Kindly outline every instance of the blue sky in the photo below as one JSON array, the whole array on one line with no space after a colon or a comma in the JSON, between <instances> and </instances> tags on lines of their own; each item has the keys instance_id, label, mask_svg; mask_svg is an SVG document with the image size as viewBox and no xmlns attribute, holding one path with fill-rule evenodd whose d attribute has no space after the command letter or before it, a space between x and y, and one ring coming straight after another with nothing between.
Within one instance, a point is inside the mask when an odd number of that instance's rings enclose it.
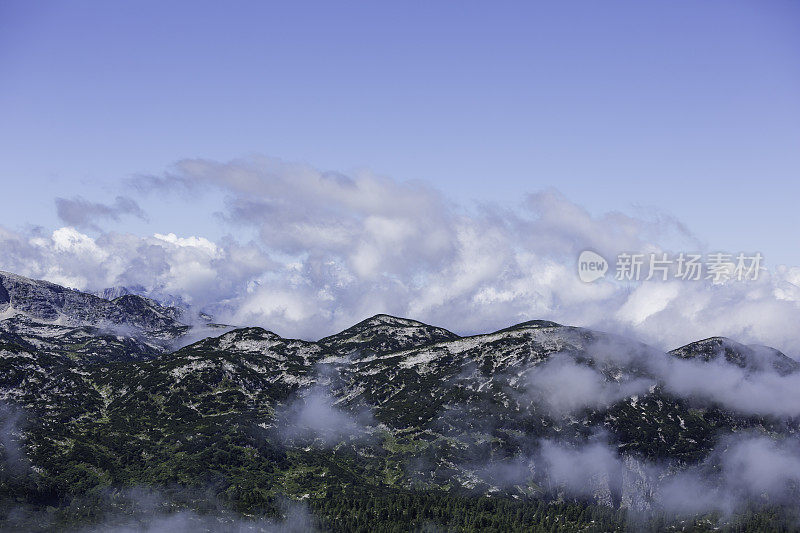
<instances>
[{"instance_id":1,"label":"blue sky","mask_svg":"<svg viewBox=\"0 0 800 533\"><path fill-rule=\"evenodd\" d=\"M593 212L655 207L677 216L713 248L763 250L772 261L800 264L797 233L800 178L800 4L793 2L400 2L396 3L142 2L3 2L0 6L0 167L7 199L2 223L56 225L51 196L77 194L96 200L114 198L122 179L138 173L158 173L185 156L223 160L257 152L340 172L365 167L400 180L423 180L459 200L488 199L510 204L527 192L553 187ZM194 231L208 223L190 213L197 205L149 199L150 225L129 219L115 229ZM203 206L212 209L219 199L207 198Z\"/></svg>"},{"instance_id":2,"label":"blue sky","mask_svg":"<svg viewBox=\"0 0 800 533\"><path fill-rule=\"evenodd\" d=\"M0 226L0 268L86 290L118 285L142 285L153 295L175 295L197 306L216 305L221 319L311 337L329 334L379 311L409 316L468 333L536 317L636 334L666 347L717 334L800 350L795 330L800 314L800 209L800 3L775 1L553 2L51 2L0 2L0 172L4 202ZM676 249L663 234L680 235L681 223L699 238L682 241L712 251L763 252L771 276L754 284L645 283L629 287L607 282L583 284L574 272L579 250L591 248L604 253ZM158 177L162 185L143 193L132 185L141 176Z\"/></svg>"}]
</instances>

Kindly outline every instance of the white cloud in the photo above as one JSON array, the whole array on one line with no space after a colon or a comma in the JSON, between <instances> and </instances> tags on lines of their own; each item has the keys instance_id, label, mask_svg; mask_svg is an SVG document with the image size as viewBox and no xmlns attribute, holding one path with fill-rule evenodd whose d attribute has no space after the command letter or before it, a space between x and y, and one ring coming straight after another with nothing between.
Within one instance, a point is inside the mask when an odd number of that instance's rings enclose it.
<instances>
[{"instance_id":1,"label":"white cloud","mask_svg":"<svg viewBox=\"0 0 800 533\"><path fill-rule=\"evenodd\" d=\"M187 247L203 249L213 256L218 256L220 252L218 247L211 241L203 237L192 236L188 237L179 237L172 233L164 235L157 233L153 236L157 239L185 248Z\"/></svg>"},{"instance_id":2,"label":"white cloud","mask_svg":"<svg viewBox=\"0 0 800 533\"><path fill-rule=\"evenodd\" d=\"M204 187L226 197L223 220L258 236L254 242L240 242L230 237L213 241L202 235L159 234L142 237L111 232L90 237L69 226L48 234L37 229L25 234L0 229L0 268L92 290L117 285L137 285L168 292L199 305L214 306L219 319L265 326L285 335L319 337L348 326L370 314L382 312L409 316L465 333L479 332L524 320L539 318L627 333L666 349L712 335L728 335L743 341L770 344L794 353L800 352L800 338L794 333L800 317L800 268L776 267L757 282L712 286L707 282L645 282L631 288L605 279L588 285L577 278L575 260L583 249L593 249L608 259L623 251L661 251L664 242L681 243L690 251L701 247L678 221L659 214L635 217L619 213L592 214L553 190L532 194L516 206L458 206L433 189L417 183L399 182L363 171L346 176L267 158L255 158L224 163L204 160L182 161L166 176L147 180L153 186L187 188Z\"/></svg>"},{"instance_id":3,"label":"white cloud","mask_svg":"<svg viewBox=\"0 0 800 533\"><path fill-rule=\"evenodd\" d=\"M57 252L62 252L89 255L94 259L100 261L104 260L108 257L108 253L97 245L93 239L71 227L64 227L54 231L52 235L52 244ZM48 241L38 241L43 246L49 245Z\"/></svg>"},{"instance_id":4,"label":"white cloud","mask_svg":"<svg viewBox=\"0 0 800 533\"><path fill-rule=\"evenodd\" d=\"M78 228L99 230L98 224L100 220L109 220L118 221L122 215L131 215L144 220L147 217L136 201L126 196L117 196L113 204L106 204L89 201L81 197L77 197L70 199L56 198L55 202L58 216L64 223Z\"/></svg>"},{"instance_id":5,"label":"white cloud","mask_svg":"<svg viewBox=\"0 0 800 533\"><path fill-rule=\"evenodd\" d=\"M730 435L722 440L705 461L687 468L676 469L669 466L635 460L626 460L618 455L616 450L599 440L578 445L568 445L546 440L540 441L537 465L546 479L571 495L598 496L605 488L618 491L625 505L636 507L643 504L649 508L670 513L690 515L712 512L730 513L744 510L746 504L785 504L796 506L798 501L796 488L800 480L800 450L795 442L776 440L757 434Z\"/></svg>"},{"instance_id":6,"label":"white cloud","mask_svg":"<svg viewBox=\"0 0 800 533\"><path fill-rule=\"evenodd\" d=\"M663 310L680 295L680 282L673 282L669 283L645 283L636 288L618 310L616 316L622 321L636 325L640 324L649 317Z\"/></svg>"},{"instance_id":7,"label":"white cloud","mask_svg":"<svg viewBox=\"0 0 800 533\"><path fill-rule=\"evenodd\" d=\"M350 438L363 438L368 436L369 424L373 422L371 414L365 410L351 413L335 405L336 401L323 386L315 386L309 391L308 395L302 398L296 398L287 405L283 406L277 410L276 415L279 437L286 442L298 439L303 440L318 441L327 446L331 446Z\"/></svg>"},{"instance_id":8,"label":"white cloud","mask_svg":"<svg viewBox=\"0 0 800 533\"><path fill-rule=\"evenodd\" d=\"M605 408L622 399L634 395L646 393L655 382L647 378L628 378L618 381L607 378L595 369L576 361L567 354L560 354L550 358L547 362L532 367L526 376L526 390L535 404L544 406L557 416L574 413L585 408Z\"/></svg>"},{"instance_id":9,"label":"white cloud","mask_svg":"<svg viewBox=\"0 0 800 533\"><path fill-rule=\"evenodd\" d=\"M800 376L796 373L781 375L769 369L753 372L725 362L723 358L706 363L683 360L666 359L663 366L658 369L661 379L665 382L667 391L680 397L695 398L713 401L741 413L758 415L769 414L782 417L800 417Z\"/></svg>"}]
</instances>

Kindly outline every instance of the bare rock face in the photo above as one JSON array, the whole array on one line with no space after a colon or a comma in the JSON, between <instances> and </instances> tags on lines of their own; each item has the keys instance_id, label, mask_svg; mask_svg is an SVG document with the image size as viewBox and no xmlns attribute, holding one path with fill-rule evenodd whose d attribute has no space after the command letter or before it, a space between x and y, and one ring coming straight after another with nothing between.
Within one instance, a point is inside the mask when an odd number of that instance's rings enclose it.
<instances>
[{"instance_id":1,"label":"bare rock face","mask_svg":"<svg viewBox=\"0 0 800 533\"><path fill-rule=\"evenodd\" d=\"M10 301L10 296L4 286L2 282L2 278L0 275L0 312L4 311L7 308Z\"/></svg>"},{"instance_id":2,"label":"bare rock face","mask_svg":"<svg viewBox=\"0 0 800 533\"><path fill-rule=\"evenodd\" d=\"M0 341L13 343L35 352L47 351L52 354L65 354L75 358L90 360L105 359L112 360L127 359L134 360L150 358L173 349L176 341L188 333L190 327L180 322L180 311L170 307L164 307L149 299L134 295L124 295L111 301L92 295L44 281L35 280L0 271Z\"/></svg>"},{"instance_id":3,"label":"bare rock face","mask_svg":"<svg viewBox=\"0 0 800 533\"><path fill-rule=\"evenodd\" d=\"M623 461L623 471L622 498L620 506L637 511L646 511L651 510L654 502L659 481L644 462L632 456L624 456Z\"/></svg>"},{"instance_id":4,"label":"bare rock face","mask_svg":"<svg viewBox=\"0 0 800 533\"><path fill-rule=\"evenodd\" d=\"M129 328L132 332L145 334L160 338L166 338L177 335L187 327L180 322L180 311L174 308L161 306L152 300L134 295L125 295L110 301L96 296L60 286L46 281L34 280L0 271L0 305L0 309L7 312L11 310L36 320L74 326L95 326L110 329L120 329Z\"/></svg>"}]
</instances>

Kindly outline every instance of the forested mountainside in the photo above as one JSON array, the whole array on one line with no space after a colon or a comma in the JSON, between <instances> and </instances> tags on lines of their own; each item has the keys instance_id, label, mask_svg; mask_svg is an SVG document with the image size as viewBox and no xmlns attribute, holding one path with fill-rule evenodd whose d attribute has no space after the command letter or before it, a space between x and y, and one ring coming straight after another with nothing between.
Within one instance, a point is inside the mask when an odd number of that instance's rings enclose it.
<instances>
[{"instance_id":1,"label":"forested mountainside","mask_svg":"<svg viewBox=\"0 0 800 533\"><path fill-rule=\"evenodd\" d=\"M238 328L185 345L194 330L179 310L127 292L112 300L0 272L0 522L6 530L161 528L194 530L469 531L587 531L727 528L733 531L795 530L800 478L798 431L800 364L773 348L743 345L724 338L705 339L666 353L634 341L600 332L543 321L526 322L492 333L465 337L409 319L378 315L316 342L285 338L261 328Z\"/></svg>"}]
</instances>

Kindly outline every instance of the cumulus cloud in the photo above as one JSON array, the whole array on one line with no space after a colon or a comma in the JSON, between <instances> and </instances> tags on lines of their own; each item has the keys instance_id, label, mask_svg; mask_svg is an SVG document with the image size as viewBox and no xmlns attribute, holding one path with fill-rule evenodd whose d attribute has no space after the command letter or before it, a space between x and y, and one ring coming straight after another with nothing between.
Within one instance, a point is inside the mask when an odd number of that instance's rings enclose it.
<instances>
[{"instance_id":1,"label":"cumulus cloud","mask_svg":"<svg viewBox=\"0 0 800 533\"><path fill-rule=\"evenodd\" d=\"M123 200L102 209L77 209L78 214L65 215L69 225L52 231L34 230L22 234L0 229L0 268L84 289L99 290L109 286L136 285L182 297L184 301L216 306L215 316L230 323L265 326L286 335L316 338L338 331L367 316L382 312L408 316L464 333L480 332L528 319L547 319L631 334L665 349L713 335L725 335L798 352L800 343L793 329L800 316L800 269L780 266L764 273L758 281L714 286L707 282L648 282L621 284L608 279L586 285L575 274L578 252L590 248L610 259L622 251L655 252L671 249L697 250L703 247L679 221L659 213L634 216L618 213L592 214L553 189L531 194L515 205L458 205L425 184L398 181L363 171L346 175L268 158L227 161L188 160L177 163L169 172L138 181L138 188L183 194L202 189L226 199L222 220L232 232L257 236L248 241L227 237L212 241L203 235L158 234L144 237L114 233L86 236L83 212L112 217L135 209Z\"/></svg>"},{"instance_id":2,"label":"cumulus cloud","mask_svg":"<svg viewBox=\"0 0 800 533\"><path fill-rule=\"evenodd\" d=\"M104 221L117 221L124 215L130 215L146 220L146 215L137 202L128 196L117 196L112 204L107 204L89 201L79 196L69 199L60 197L55 199L56 208L58 217L66 224L80 229L89 229L100 230L99 224Z\"/></svg>"},{"instance_id":3,"label":"cumulus cloud","mask_svg":"<svg viewBox=\"0 0 800 533\"><path fill-rule=\"evenodd\" d=\"M224 307L227 300L243 293L248 283L274 268L273 262L258 249L229 240L214 244L202 237L166 235L140 237L128 234L107 233L94 238L70 227L63 227L49 234L40 232L29 234L0 231L0 248L7 252L3 256L2 269L37 279L44 279L70 287L93 292L104 288L120 286L143 287L151 293L175 295L190 304L200 307L210 304Z\"/></svg>"}]
</instances>

